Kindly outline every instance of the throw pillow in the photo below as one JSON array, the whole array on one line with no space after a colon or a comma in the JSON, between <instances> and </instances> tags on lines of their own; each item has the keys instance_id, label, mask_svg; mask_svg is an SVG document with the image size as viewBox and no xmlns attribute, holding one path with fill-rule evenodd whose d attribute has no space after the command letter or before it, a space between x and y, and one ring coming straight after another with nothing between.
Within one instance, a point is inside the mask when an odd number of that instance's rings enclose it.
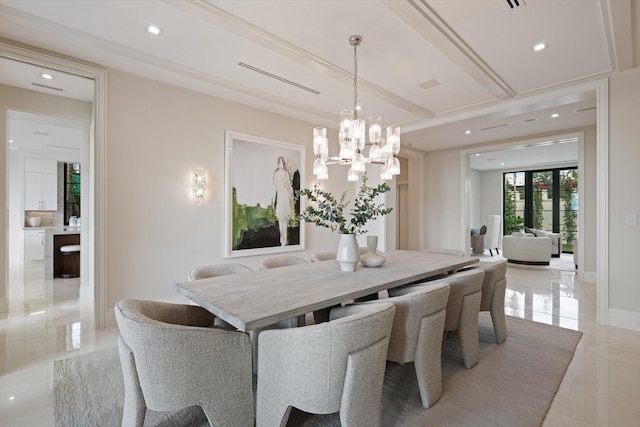
<instances>
[{"instance_id":1,"label":"throw pillow","mask_svg":"<svg viewBox=\"0 0 640 427\"><path fill-rule=\"evenodd\" d=\"M513 232L512 231L511 236L520 237L526 237L526 233L522 232Z\"/></svg>"},{"instance_id":2,"label":"throw pillow","mask_svg":"<svg viewBox=\"0 0 640 427\"><path fill-rule=\"evenodd\" d=\"M526 234L527 233L530 233L535 234L535 229L530 228L525 226L524 230Z\"/></svg>"},{"instance_id":3,"label":"throw pillow","mask_svg":"<svg viewBox=\"0 0 640 427\"><path fill-rule=\"evenodd\" d=\"M535 234L531 233L524 233L524 237L536 237Z\"/></svg>"},{"instance_id":4,"label":"throw pillow","mask_svg":"<svg viewBox=\"0 0 640 427\"><path fill-rule=\"evenodd\" d=\"M476 229L472 228L470 232L471 234L471 236L478 235L479 233L479 229Z\"/></svg>"},{"instance_id":5,"label":"throw pillow","mask_svg":"<svg viewBox=\"0 0 640 427\"><path fill-rule=\"evenodd\" d=\"M535 234L536 237L548 237L547 232L544 230L535 230L534 234Z\"/></svg>"}]
</instances>

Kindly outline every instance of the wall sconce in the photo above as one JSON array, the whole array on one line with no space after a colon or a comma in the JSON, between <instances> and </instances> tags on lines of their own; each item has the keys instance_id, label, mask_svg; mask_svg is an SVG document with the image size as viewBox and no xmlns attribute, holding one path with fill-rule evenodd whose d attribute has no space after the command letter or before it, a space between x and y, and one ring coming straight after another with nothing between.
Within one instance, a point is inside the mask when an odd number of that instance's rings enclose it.
<instances>
[{"instance_id":1,"label":"wall sconce","mask_svg":"<svg viewBox=\"0 0 640 427\"><path fill-rule=\"evenodd\" d=\"M206 197L206 172L202 170L198 169L193 171L193 200L199 203L205 201Z\"/></svg>"}]
</instances>

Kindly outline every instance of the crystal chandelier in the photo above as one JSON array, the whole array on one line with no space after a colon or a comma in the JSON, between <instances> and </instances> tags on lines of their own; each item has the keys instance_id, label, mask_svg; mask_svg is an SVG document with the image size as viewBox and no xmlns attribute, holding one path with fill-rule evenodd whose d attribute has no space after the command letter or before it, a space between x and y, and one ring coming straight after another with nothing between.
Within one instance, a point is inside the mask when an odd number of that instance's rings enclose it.
<instances>
[{"instance_id":1,"label":"crystal chandelier","mask_svg":"<svg viewBox=\"0 0 640 427\"><path fill-rule=\"evenodd\" d=\"M349 43L354 49L354 101L352 110L344 110L340 111L339 134L340 151L338 157L329 157L328 148L328 140L326 136L326 128L316 127L313 131L313 150L316 157L313 167L313 174L320 180L328 180L328 170L327 165L336 164L350 165L347 176L349 181L358 181L361 174L365 172L365 163L375 163L382 164L381 175L381 180L389 180L400 173L400 164L397 155L400 150L400 126L389 126L386 130L386 139L382 135L381 116L370 116L368 129L369 141L366 143L366 127L365 120L358 118L357 89L357 49L363 38L358 35L354 35L349 38ZM364 156L363 151L366 145L370 145L368 158Z\"/></svg>"}]
</instances>

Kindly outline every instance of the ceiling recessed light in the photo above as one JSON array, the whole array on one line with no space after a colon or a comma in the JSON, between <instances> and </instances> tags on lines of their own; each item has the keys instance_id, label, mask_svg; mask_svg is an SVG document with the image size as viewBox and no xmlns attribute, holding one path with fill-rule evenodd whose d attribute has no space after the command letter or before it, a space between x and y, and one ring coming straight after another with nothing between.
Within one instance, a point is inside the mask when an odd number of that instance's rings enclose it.
<instances>
[{"instance_id":1,"label":"ceiling recessed light","mask_svg":"<svg viewBox=\"0 0 640 427\"><path fill-rule=\"evenodd\" d=\"M501 162L500 165L502 166L506 163L503 162Z\"/></svg>"},{"instance_id":2,"label":"ceiling recessed light","mask_svg":"<svg viewBox=\"0 0 640 427\"><path fill-rule=\"evenodd\" d=\"M466 130L465 133L465 134L469 135L467 134L471 134L471 131L470 130Z\"/></svg>"},{"instance_id":3,"label":"ceiling recessed light","mask_svg":"<svg viewBox=\"0 0 640 427\"><path fill-rule=\"evenodd\" d=\"M53 79L53 75L52 75L48 73L41 73L41 77L44 79L48 80L52 80Z\"/></svg>"},{"instance_id":4,"label":"ceiling recessed light","mask_svg":"<svg viewBox=\"0 0 640 427\"><path fill-rule=\"evenodd\" d=\"M476 157L480 156L480 153L476 153L475 155Z\"/></svg>"},{"instance_id":5,"label":"ceiling recessed light","mask_svg":"<svg viewBox=\"0 0 640 427\"><path fill-rule=\"evenodd\" d=\"M548 45L547 46L546 42L541 42L535 45L534 44L533 50L537 52L538 51L544 50Z\"/></svg>"},{"instance_id":6,"label":"ceiling recessed light","mask_svg":"<svg viewBox=\"0 0 640 427\"><path fill-rule=\"evenodd\" d=\"M9 143L14 143L15 141L13 139L9 139Z\"/></svg>"},{"instance_id":7,"label":"ceiling recessed light","mask_svg":"<svg viewBox=\"0 0 640 427\"><path fill-rule=\"evenodd\" d=\"M159 27L152 25L147 25L144 30L154 35L159 35L162 33L162 29L159 28Z\"/></svg>"},{"instance_id":8,"label":"ceiling recessed light","mask_svg":"<svg viewBox=\"0 0 640 427\"><path fill-rule=\"evenodd\" d=\"M556 118L560 116L559 115L558 113L555 113L551 115L552 118Z\"/></svg>"}]
</instances>

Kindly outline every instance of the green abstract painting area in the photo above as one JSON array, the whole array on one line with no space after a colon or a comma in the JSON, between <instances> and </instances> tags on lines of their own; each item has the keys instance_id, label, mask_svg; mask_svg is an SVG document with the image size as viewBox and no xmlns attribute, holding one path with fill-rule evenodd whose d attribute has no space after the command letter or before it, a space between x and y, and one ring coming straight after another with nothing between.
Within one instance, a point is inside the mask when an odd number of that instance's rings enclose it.
<instances>
[{"instance_id":1,"label":"green abstract painting area","mask_svg":"<svg viewBox=\"0 0 640 427\"><path fill-rule=\"evenodd\" d=\"M277 218L273 210L272 204L265 208L259 205L253 206L249 206L245 204L238 204L237 199L237 191L235 187L232 190L232 246L233 250L239 249L245 233L251 230L255 231L266 228L277 223Z\"/></svg>"}]
</instances>

